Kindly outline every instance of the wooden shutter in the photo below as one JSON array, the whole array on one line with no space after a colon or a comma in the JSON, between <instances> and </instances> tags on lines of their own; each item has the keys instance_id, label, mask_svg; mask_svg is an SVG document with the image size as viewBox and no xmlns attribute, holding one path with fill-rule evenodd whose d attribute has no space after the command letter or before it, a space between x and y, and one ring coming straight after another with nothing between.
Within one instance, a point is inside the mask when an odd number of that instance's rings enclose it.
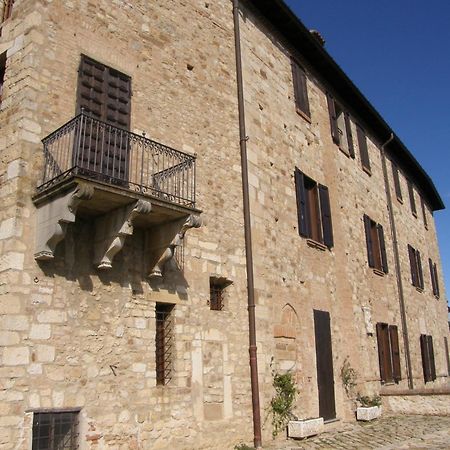
<instances>
[{"instance_id":1,"label":"wooden shutter","mask_svg":"<svg viewBox=\"0 0 450 450\"><path fill-rule=\"evenodd\" d=\"M304 174L297 168L295 168L295 176L296 196L297 204L298 226L298 230L300 235L304 237L310 237L311 233L310 228L309 205L308 206L309 200L305 189L304 178Z\"/></svg>"},{"instance_id":2,"label":"wooden shutter","mask_svg":"<svg viewBox=\"0 0 450 450\"><path fill-rule=\"evenodd\" d=\"M330 205L329 192L327 187L319 184L319 193L321 214L323 234L323 240L325 245L329 248L333 247L334 243L333 236L332 223L331 210Z\"/></svg>"},{"instance_id":3,"label":"wooden shutter","mask_svg":"<svg viewBox=\"0 0 450 450\"><path fill-rule=\"evenodd\" d=\"M366 241L368 257L368 263L369 267L374 268L375 266L375 260L373 252L373 242L371 234L371 219L366 215L364 215L364 225L366 237Z\"/></svg>"},{"instance_id":4,"label":"wooden shutter","mask_svg":"<svg viewBox=\"0 0 450 450\"><path fill-rule=\"evenodd\" d=\"M402 200L402 196L401 187L400 183L398 166L393 162L392 163L393 176L395 191L396 195L399 200Z\"/></svg>"},{"instance_id":5,"label":"wooden shutter","mask_svg":"<svg viewBox=\"0 0 450 450\"><path fill-rule=\"evenodd\" d=\"M440 295L439 281L438 278L437 267L436 263L434 263L433 270L434 274L435 286L436 290L436 294L435 294L438 298Z\"/></svg>"},{"instance_id":6,"label":"wooden shutter","mask_svg":"<svg viewBox=\"0 0 450 450\"><path fill-rule=\"evenodd\" d=\"M378 224L377 227L379 243L380 247L381 263L382 269L384 273L388 273L388 267L385 243L384 233L382 225Z\"/></svg>"},{"instance_id":7,"label":"wooden shutter","mask_svg":"<svg viewBox=\"0 0 450 450\"><path fill-rule=\"evenodd\" d=\"M417 215L416 205L415 203L414 192L412 183L409 179L408 181L408 189L410 201L410 204L412 212L416 217Z\"/></svg>"},{"instance_id":8,"label":"wooden shutter","mask_svg":"<svg viewBox=\"0 0 450 450\"><path fill-rule=\"evenodd\" d=\"M448 338L446 337L444 337L444 346L446 358L447 366L447 375L450 376L450 358L449 351Z\"/></svg>"},{"instance_id":9,"label":"wooden shutter","mask_svg":"<svg viewBox=\"0 0 450 450\"><path fill-rule=\"evenodd\" d=\"M437 295L436 291L435 274L435 268L431 259L430 257L429 260L429 265L431 281L432 287L433 295Z\"/></svg>"},{"instance_id":10,"label":"wooden shutter","mask_svg":"<svg viewBox=\"0 0 450 450\"><path fill-rule=\"evenodd\" d=\"M367 138L365 133L363 129L358 125L357 128L357 132L358 144L360 152L361 162L363 168L370 172L371 168L368 150L367 142Z\"/></svg>"},{"instance_id":11,"label":"wooden shutter","mask_svg":"<svg viewBox=\"0 0 450 450\"><path fill-rule=\"evenodd\" d=\"M377 323L376 327L377 333L378 351L379 355L380 375L382 382L388 382L393 380L392 373L391 359L391 355L389 343L389 336L388 325L385 323Z\"/></svg>"},{"instance_id":12,"label":"wooden shutter","mask_svg":"<svg viewBox=\"0 0 450 450\"><path fill-rule=\"evenodd\" d=\"M295 102L296 108L301 111L309 117L310 115L309 99L308 99L306 75L304 71L295 60L292 59L291 62L293 81Z\"/></svg>"},{"instance_id":13,"label":"wooden shutter","mask_svg":"<svg viewBox=\"0 0 450 450\"><path fill-rule=\"evenodd\" d=\"M399 382L401 379L401 371L400 356L398 336L398 327L392 324L389 328L390 345L391 351L391 356L393 373L393 377L395 382Z\"/></svg>"},{"instance_id":14,"label":"wooden shutter","mask_svg":"<svg viewBox=\"0 0 450 450\"><path fill-rule=\"evenodd\" d=\"M349 154L354 160L355 156L355 152L354 149L353 138L351 129L351 125L350 118L348 112L346 112L344 116L347 139L348 149Z\"/></svg>"},{"instance_id":15,"label":"wooden shutter","mask_svg":"<svg viewBox=\"0 0 450 450\"><path fill-rule=\"evenodd\" d=\"M420 252L417 249L416 251L416 257L418 281L418 288L419 286L422 290L424 288L424 284L422 267L421 260Z\"/></svg>"},{"instance_id":16,"label":"wooden shutter","mask_svg":"<svg viewBox=\"0 0 450 450\"><path fill-rule=\"evenodd\" d=\"M420 338L420 345L421 349L422 363L424 378L425 383L430 381L431 379L431 373L429 357L428 348L428 343L427 336L425 335L421 335Z\"/></svg>"},{"instance_id":17,"label":"wooden shutter","mask_svg":"<svg viewBox=\"0 0 450 450\"><path fill-rule=\"evenodd\" d=\"M13 7L14 3L14 0L4 0L3 2L4 6L3 13L2 22L3 22L9 18L11 17Z\"/></svg>"},{"instance_id":18,"label":"wooden shutter","mask_svg":"<svg viewBox=\"0 0 450 450\"><path fill-rule=\"evenodd\" d=\"M418 277L417 270L416 257L416 253L414 249L411 245L408 244L408 250L410 263L411 273L411 279L412 283L414 286L418 286Z\"/></svg>"},{"instance_id":19,"label":"wooden shutter","mask_svg":"<svg viewBox=\"0 0 450 450\"><path fill-rule=\"evenodd\" d=\"M327 93L327 98L329 113L331 130L331 134L333 141L334 142L339 145L340 143L339 131L338 129L336 111L334 98L330 95L332 94Z\"/></svg>"},{"instance_id":20,"label":"wooden shutter","mask_svg":"<svg viewBox=\"0 0 450 450\"><path fill-rule=\"evenodd\" d=\"M426 211L425 203L423 197L421 197L421 204L423 216L424 224L425 228L428 229L428 225Z\"/></svg>"},{"instance_id":21,"label":"wooden shutter","mask_svg":"<svg viewBox=\"0 0 450 450\"><path fill-rule=\"evenodd\" d=\"M432 381L436 380L436 372L435 363L434 352L433 341L432 336L427 336L427 344L428 354L430 365L430 380Z\"/></svg>"}]
</instances>

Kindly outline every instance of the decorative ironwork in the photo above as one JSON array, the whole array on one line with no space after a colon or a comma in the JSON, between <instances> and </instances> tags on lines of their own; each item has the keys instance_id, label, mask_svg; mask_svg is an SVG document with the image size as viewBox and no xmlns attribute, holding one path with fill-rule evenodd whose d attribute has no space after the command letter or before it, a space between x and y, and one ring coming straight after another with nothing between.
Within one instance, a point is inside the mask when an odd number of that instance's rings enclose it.
<instances>
[{"instance_id":1,"label":"decorative ironwork","mask_svg":"<svg viewBox=\"0 0 450 450\"><path fill-rule=\"evenodd\" d=\"M33 426L32 449L35 450L76 450L78 447L77 442L78 436L77 432L78 418L78 412L35 412L33 419Z\"/></svg>"},{"instance_id":2,"label":"decorative ironwork","mask_svg":"<svg viewBox=\"0 0 450 450\"><path fill-rule=\"evenodd\" d=\"M173 359L172 355L173 351L173 312L174 306L170 304L156 303L156 337L155 341L156 347L156 381L158 385L165 385L169 383L172 377L172 369Z\"/></svg>"},{"instance_id":3,"label":"decorative ironwork","mask_svg":"<svg viewBox=\"0 0 450 450\"><path fill-rule=\"evenodd\" d=\"M38 187L39 192L43 191L67 178L77 175L120 187L189 207L195 207L195 156L179 151L147 138L95 119L83 112L43 139L45 164L42 182Z\"/></svg>"}]
</instances>

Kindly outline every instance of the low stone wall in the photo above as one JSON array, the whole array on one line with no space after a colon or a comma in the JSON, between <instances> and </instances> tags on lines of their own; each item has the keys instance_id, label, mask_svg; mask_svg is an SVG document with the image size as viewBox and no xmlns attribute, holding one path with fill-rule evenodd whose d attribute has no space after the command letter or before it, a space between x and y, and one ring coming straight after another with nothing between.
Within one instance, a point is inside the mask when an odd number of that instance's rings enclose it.
<instances>
[{"instance_id":1,"label":"low stone wall","mask_svg":"<svg viewBox=\"0 0 450 450\"><path fill-rule=\"evenodd\" d=\"M383 405L386 411L398 414L410 414L433 415L443 415L450 416L450 389L434 390L430 391L426 390L402 391L395 393L382 393Z\"/></svg>"}]
</instances>

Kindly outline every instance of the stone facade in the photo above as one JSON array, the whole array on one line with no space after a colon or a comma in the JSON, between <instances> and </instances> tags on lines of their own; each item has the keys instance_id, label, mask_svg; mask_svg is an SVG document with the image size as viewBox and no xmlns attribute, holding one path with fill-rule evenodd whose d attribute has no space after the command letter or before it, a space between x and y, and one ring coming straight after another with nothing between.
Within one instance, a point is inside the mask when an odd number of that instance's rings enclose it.
<instances>
[{"instance_id":1,"label":"stone facade","mask_svg":"<svg viewBox=\"0 0 450 450\"><path fill-rule=\"evenodd\" d=\"M245 257L232 12L230 1L198 2L193 0L145 2L15 0L12 16L2 26L0 54L6 53L6 69L0 113L0 181L0 342L1 348L0 447L7 449L30 449L34 411L79 409L78 439L80 449L227 448L252 439ZM332 142L325 86L319 73L252 6L244 5L241 17L255 277L260 394L265 439L271 436L269 413L273 371L293 371L299 391L295 412L301 419L319 415L313 309L330 312L336 410L338 419L353 419L353 409L341 382L340 371L346 357L358 373L359 390L370 395L381 391L375 323L384 322L401 326L399 299L380 148L385 137L368 134L371 175L362 170L356 141L356 159L349 158ZM41 139L75 116L78 69L81 53L132 77L131 130L179 150L196 154L196 207L201 210L203 226L188 231L184 239L184 271L166 265L163 280L148 279L147 231L138 228L127 234L110 270L102 272L93 266L95 223L87 217L74 216L50 261L36 261L34 257L38 229L37 210L32 200L44 168ZM447 306L432 210L427 202L428 230L424 227L416 185L417 218L410 213L406 182L407 168L400 167L404 204L393 199L415 386L428 388L423 382L419 335L433 335L437 378L433 386L449 383L443 337L448 337ZM329 188L335 246L329 251L299 236L294 176L295 167ZM173 303L173 369L170 384L157 386L155 353L156 303ZM363 218L365 213L384 226L389 273L381 276L368 267ZM311 116L310 121L295 112L290 58L293 53L305 65ZM407 244L421 250L425 283L423 293L411 286ZM233 281L225 290L223 311L209 309L210 276ZM429 257L438 264L441 298L433 297L427 263ZM403 336L399 332L402 378L398 388L407 388ZM356 137L356 119L350 122Z\"/></svg>"}]
</instances>

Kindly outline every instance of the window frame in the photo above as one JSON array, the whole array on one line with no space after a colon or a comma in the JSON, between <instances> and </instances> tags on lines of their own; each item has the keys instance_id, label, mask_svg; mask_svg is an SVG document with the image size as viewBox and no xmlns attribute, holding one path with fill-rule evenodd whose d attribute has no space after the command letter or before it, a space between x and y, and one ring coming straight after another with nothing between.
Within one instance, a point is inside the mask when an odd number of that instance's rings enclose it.
<instances>
[{"instance_id":1,"label":"window frame","mask_svg":"<svg viewBox=\"0 0 450 450\"><path fill-rule=\"evenodd\" d=\"M155 360L156 382L157 386L164 386L170 383L172 378L173 366L173 354L175 350L174 339L174 318L175 304L157 302L155 306L155 324L156 328L155 333Z\"/></svg>"},{"instance_id":2,"label":"window frame","mask_svg":"<svg viewBox=\"0 0 450 450\"><path fill-rule=\"evenodd\" d=\"M425 383L432 382L436 380L436 372L434 352L433 339L431 335L420 334L420 343L422 362L423 374Z\"/></svg>"},{"instance_id":3,"label":"window frame","mask_svg":"<svg viewBox=\"0 0 450 450\"><path fill-rule=\"evenodd\" d=\"M391 161L393 176L395 193L398 201L403 204L403 197L401 188L400 175L400 171L398 165L393 161Z\"/></svg>"},{"instance_id":4,"label":"window frame","mask_svg":"<svg viewBox=\"0 0 450 450\"><path fill-rule=\"evenodd\" d=\"M409 179L407 179L408 189L410 203L411 211L414 217L418 218L416 203L415 201L414 188L412 181Z\"/></svg>"},{"instance_id":5,"label":"window frame","mask_svg":"<svg viewBox=\"0 0 450 450\"><path fill-rule=\"evenodd\" d=\"M408 243L408 251L410 263L411 275L411 283L418 291L422 292L424 289L424 284L422 264L421 260L420 251L417 250Z\"/></svg>"},{"instance_id":6,"label":"window frame","mask_svg":"<svg viewBox=\"0 0 450 450\"><path fill-rule=\"evenodd\" d=\"M378 353L379 360L380 380L382 384L392 383L394 382L398 384L402 379L401 374L400 351L398 333L398 328L396 325L392 325L382 322L378 322L376 325Z\"/></svg>"},{"instance_id":7,"label":"window frame","mask_svg":"<svg viewBox=\"0 0 450 450\"><path fill-rule=\"evenodd\" d=\"M388 274L389 271L388 266L386 248L385 244L384 231L382 225L376 222L364 213L363 219L366 239L366 247L369 267L378 273Z\"/></svg>"},{"instance_id":8,"label":"window frame","mask_svg":"<svg viewBox=\"0 0 450 450\"><path fill-rule=\"evenodd\" d=\"M356 125L357 133L357 138L361 161L361 165L364 172L371 176L372 175L370 159L369 153L367 136L365 130L358 124Z\"/></svg>"},{"instance_id":9,"label":"window frame","mask_svg":"<svg viewBox=\"0 0 450 450\"><path fill-rule=\"evenodd\" d=\"M432 288L433 295L438 299L440 298L440 293L439 282L436 263L433 262L431 258L429 258L429 265Z\"/></svg>"}]
</instances>

